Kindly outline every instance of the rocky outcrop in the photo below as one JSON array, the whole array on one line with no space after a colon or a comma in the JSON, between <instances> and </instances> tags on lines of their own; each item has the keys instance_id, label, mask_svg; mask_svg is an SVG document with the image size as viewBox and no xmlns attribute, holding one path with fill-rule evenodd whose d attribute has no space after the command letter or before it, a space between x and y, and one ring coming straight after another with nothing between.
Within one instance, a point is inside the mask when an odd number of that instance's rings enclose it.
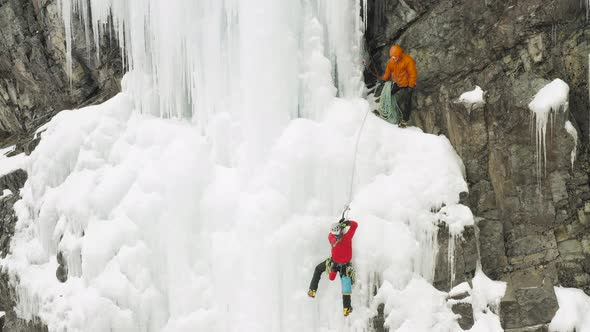
<instances>
[{"instance_id":1,"label":"rocky outcrop","mask_svg":"<svg viewBox=\"0 0 590 332\"><path fill-rule=\"evenodd\" d=\"M14 233L14 229L17 219L13 209L14 203L20 199L19 189L23 186L27 178L27 174L22 169L0 177L0 192L6 189L11 190L12 194L0 198L0 227L1 231L0 242L0 257L5 258L9 251L10 239ZM6 312L0 331L16 331L39 332L47 331L47 328L38 320L26 321L18 318L14 310L18 297L9 279L9 275L4 271L0 271L0 311Z\"/></svg>"},{"instance_id":2,"label":"rocky outcrop","mask_svg":"<svg viewBox=\"0 0 590 332\"><path fill-rule=\"evenodd\" d=\"M588 142L589 114L587 75L590 46L587 41L590 30L587 25L585 12L577 0L461 1L369 0L367 44L371 62L366 77L373 77L370 73L384 69L390 44L399 43L415 58L420 76L414 94L413 122L427 132L446 135L462 158L465 165L470 194L466 201L476 216L482 269L491 279L508 281L508 289L500 309L504 328L511 330L543 330L557 309L553 285L582 288L590 295L590 243ZM556 113L552 126L547 126L547 162L539 165L532 114L527 106L538 90L555 78L563 79L570 87L568 111ZM470 265L464 253L474 247L468 234L456 247L456 283L469 279L469 272L460 267ZM440 236L441 244L435 284L442 289L449 289L449 280L443 276L449 263L447 259L445 236ZM473 90L477 84L485 91L485 105L470 106L455 102L463 92ZM572 167L570 155L575 143L562 125L569 119L578 132L579 139L576 160Z\"/></svg>"},{"instance_id":3,"label":"rocky outcrop","mask_svg":"<svg viewBox=\"0 0 590 332\"><path fill-rule=\"evenodd\" d=\"M448 291L462 282L473 278L475 274L477 265L478 255L477 245L476 241L475 228L471 226L467 227L461 236L457 237L453 237L449 235L448 228L443 225L439 229L437 240L439 247L436 258L437 264L435 270L435 276L433 284L436 288ZM450 256L448 250L452 250Z\"/></svg>"},{"instance_id":4,"label":"rocky outcrop","mask_svg":"<svg viewBox=\"0 0 590 332\"><path fill-rule=\"evenodd\" d=\"M71 78L67 77L64 23L59 15L58 2L54 0L0 0L0 140L19 135L24 135L47 121L58 111L105 100L109 98L120 90L119 84L122 70L118 46L107 41L102 42L100 61L96 59L93 43L87 48L86 33L78 20L74 20L73 31L73 65Z\"/></svg>"},{"instance_id":5,"label":"rocky outcrop","mask_svg":"<svg viewBox=\"0 0 590 332\"><path fill-rule=\"evenodd\" d=\"M454 314L458 316L457 322L462 329L467 330L471 329L474 324L473 309L470 296L471 295L469 291L465 291L458 294L454 294L447 299L447 303L451 305L451 308ZM473 287L470 284L469 287Z\"/></svg>"}]
</instances>

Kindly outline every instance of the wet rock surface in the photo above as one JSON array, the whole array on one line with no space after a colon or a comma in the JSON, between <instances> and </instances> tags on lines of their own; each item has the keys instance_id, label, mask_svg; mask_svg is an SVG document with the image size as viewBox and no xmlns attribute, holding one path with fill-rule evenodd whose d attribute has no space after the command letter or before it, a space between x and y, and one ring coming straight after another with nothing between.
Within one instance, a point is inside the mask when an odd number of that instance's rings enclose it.
<instances>
[{"instance_id":1,"label":"wet rock surface","mask_svg":"<svg viewBox=\"0 0 590 332\"><path fill-rule=\"evenodd\" d=\"M448 228L440 225L437 240L439 245L439 249L437 254L434 283L435 287L442 290L448 291L459 284L465 281L469 281L474 277L477 264L477 252L475 232L475 228L471 226L467 227L461 237L452 237L449 235ZM449 258L449 249L453 248L452 261ZM448 242L454 242L454 244Z\"/></svg>"}]
</instances>

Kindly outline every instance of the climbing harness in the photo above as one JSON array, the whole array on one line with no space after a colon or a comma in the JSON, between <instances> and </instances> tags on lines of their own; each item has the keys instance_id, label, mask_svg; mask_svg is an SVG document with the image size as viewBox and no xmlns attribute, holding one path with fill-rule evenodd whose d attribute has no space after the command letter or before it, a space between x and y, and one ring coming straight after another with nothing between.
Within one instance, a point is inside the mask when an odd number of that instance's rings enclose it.
<instances>
[{"instance_id":1,"label":"climbing harness","mask_svg":"<svg viewBox=\"0 0 590 332\"><path fill-rule=\"evenodd\" d=\"M345 275L351 279L351 284L354 284L356 280L356 273L354 267L352 263L348 263L348 265L346 268Z\"/></svg>"},{"instance_id":2,"label":"climbing harness","mask_svg":"<svg viewBox=\"0 0 590 332\"><path fill-rule=\"evenodd\" d=\"M329 274L331 272L332 268L332 266L333 262L331 258L327 258L329 259L326 259L325 264L326 268L325 272Z\"/></svg>"},{"instance_id":3,"label":"climbing harness","mask_svg":"<svg viewBox=\"0 0 590 332\"><path fill-rule=\"evenodd\" d=\"M347 277L350 281L350 285L355 284L356 280L356 273L352 262L342 264L336 263L331 258L327 258L325 262L325 272L328 274L334 270L338 271L341 275L341 277Z\"/></svg>"}]
</instances>

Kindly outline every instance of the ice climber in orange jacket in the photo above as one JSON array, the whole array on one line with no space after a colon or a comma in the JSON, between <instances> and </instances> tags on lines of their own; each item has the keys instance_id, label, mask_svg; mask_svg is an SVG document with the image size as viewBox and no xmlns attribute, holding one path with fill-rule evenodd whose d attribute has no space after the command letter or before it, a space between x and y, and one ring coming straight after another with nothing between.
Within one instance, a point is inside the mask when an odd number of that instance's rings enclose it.
<instances>
[{"instance_id":1,"label":"ice climber in orange jacket","mask_svg":"<svg viewBox=\"0 0 590 332\"><path fill-rule=\"evenodd\" d=\"M395 83L392 88L391 92L392 96L399 92L398 97L405 92L406 95L405 102L402 108L403 119L399 127L405 127L410 118L411 110L411 103L414 86L415 87L417 79L417 72L414 59L410 56L403 52L401 46L396 44L391 47L389 52L390 56L385 72L382 78L383 81L391 80Z\"/></svg>"}]
</instances>

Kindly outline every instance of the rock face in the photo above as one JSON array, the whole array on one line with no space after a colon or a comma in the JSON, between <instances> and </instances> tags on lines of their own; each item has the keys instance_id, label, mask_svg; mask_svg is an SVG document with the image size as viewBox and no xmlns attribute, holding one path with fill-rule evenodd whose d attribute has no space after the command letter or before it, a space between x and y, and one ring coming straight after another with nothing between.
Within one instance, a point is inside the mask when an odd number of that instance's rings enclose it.
<instances>
[{"instance_id":1,"label":"rock face","mask_svg":"<svg viewBox=\"0 0 590 332\"><path fill-rule=\"evenodd\" d=\"M73 60L71 81L67 78L64 24L58 13L58 1L30 0L0 0L0 139L15 135L23 135L45 122L58 111L90 103L104 101L120 90L121 66L118 47L105 41L101 50L102 57L99 61L92 55L96 53L92 47L86 48L86 36L80 24L76 19L73 28Z\"/></svg>"},{"instance_id":2,"label":"rock face","mask_svg":"<svg viewBox=\"0 0 590 332\"><path fill-rule=\"evenodd\" d=\"M558 306L553 289L554 285L582 288L590 295L590 196L588 156L589 101L587 80L590 30L587 25L585 11L577 0L462 1L458 0L425 1L411 0L369 0L367 42L371 62L366 77L372 77L370 71L383 71L391 44L398 43L416 60L419 77L414 94L412 121L427 132L446 135L464 161L470 192L467 202L477 219L482 269L491 279L508 281L508 289L501 305L502 324L504 328L516 331L527 329L546 330L545 324L551 320ZM552 126L547 127L546 161L539 165L535 137L534 120L528 105L538 90L557 77L569 84L569 108L564 112L557 112ZM485 91L485 105L469 106L455 102L463 92L473 90L477 84ZM447 254L439 255L435 284L442 289L449 289ZM575 142L563 127L568 119L578 131L577 156L572 168L570 157ZM476 246L465 243L457 246L455 267L469 266L470 257L465 257L465 250ZM469 278L469 271L459 268L455 284ZM447 247L442 236L441 252Z\"/></svg>"},{"instance_id":3,"label":"rock face","mask_svg":"<svg viewBox=\"0 0 590 332\"><path fill-rule=\"evenodd\" d=\"M0 198L0 226L2 230L0 237L0 255L3 259L8 253L11 238L14 233L14 229L17 219L13 209L14 203L20 199L19 190L24 184L27 178L27 174L21 169L7 175L0 177L0 192L6 189L12 190L13 194L5 197ZM0 311L6 311L3 323L0 327L0 331L16 331L39 332L47 331L46 327L36 320L28 322L18 318L14 310L15 302L17 296L9 280L9 276L4 271L0 271Z\"/></svg>"},{"instance_id":4,"label":"rock face","mask_svg":"<svg viewBox=\"0 0 590 332\"><path fill-rule=\"evenodd\" d=\"M471 280L475 274L477 265L478 253L475 234L475 228L470 226L466 228L461 237L455 238L449 236L448 228L440 226L438 236L438 243L439 247L436 262L434 286L439 289L449 290L466 280ZM452 262L449 258L449 249L453 247L448 245L450 241L454 241L454 248L452 255ZM453 276L451 279L451 272Z\"/></svg>"}]
</instances>

